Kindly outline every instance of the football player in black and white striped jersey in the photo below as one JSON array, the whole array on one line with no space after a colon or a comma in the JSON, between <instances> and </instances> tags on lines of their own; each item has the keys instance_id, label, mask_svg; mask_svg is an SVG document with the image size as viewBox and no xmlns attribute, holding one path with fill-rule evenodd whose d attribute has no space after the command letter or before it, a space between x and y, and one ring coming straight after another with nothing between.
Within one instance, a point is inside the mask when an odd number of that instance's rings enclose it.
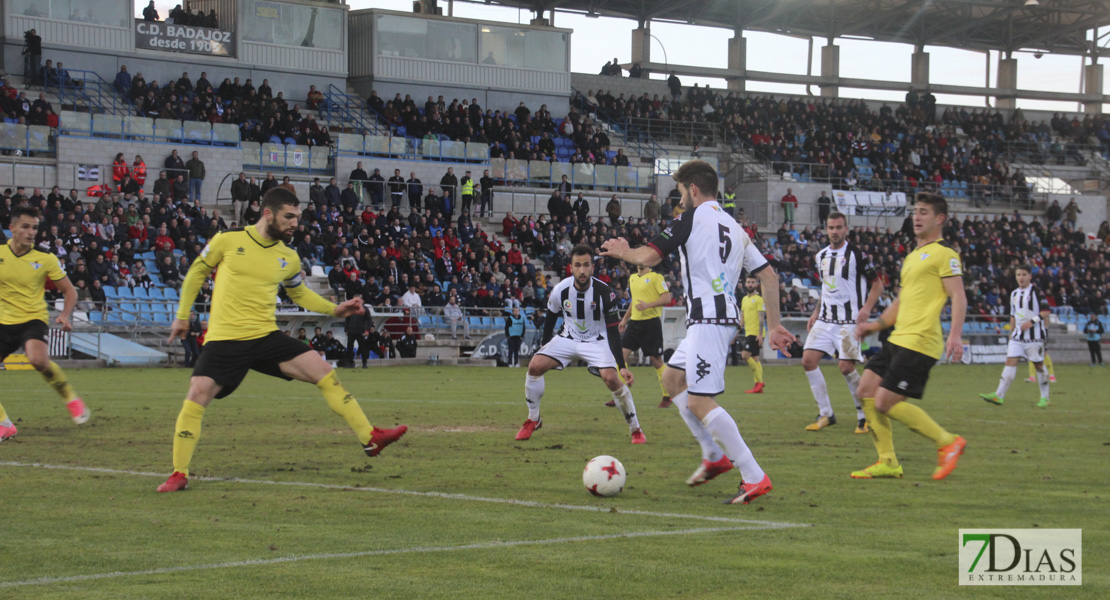
<instances>
[{"instance_id":1,"label":"football player in black and white striped jersey","mask_svg":"<svg viewBox=\"0 0 1110 600\"><path fill-rule=\"evenodd\" d=\"M579 244L571 250L572 275L554 286L549 296L541 346L529 363L525 386L528 417L516 435L516 440L528 440L536 430L541 428L540 403L545 391L544 374L553 369L561 370L578 360L586 361L591 371L600 376L611 393L615 404L620 408L630 429L632 445L646 443L637 418L633 398L629 388L634 382L633 375L627 369L621 345L619 326L621 318L613 290L605 283L593 277L594 250L589 245ZM555 336L554 328L560 316L563 320L562 330Z\"/></svg>"},{"instance_id":2,"label":"football player in black and white striped jersey","mask_svg":"<svg viewBox=\"0 0 1110 600\"><path fill-rule=\"evenodd\" d=\"M766 312L771 348L784 351L795 338L780 323L778 288L778 275L733 218L715 201L719 182L716 170L703 160L692 160L683 164L673 175L681 195L685 211L647 245L632 249L624 238L610 239L603 244L603 254L638 265L654 266L673 251L679 253L688 319L686 336L669 360L664 373L664 383L683 419L702 447L702 464L687 481L688 486L699 485L736 467L743 477L738 492L728 503L746 503L772 490L771 480L761 468L740 433L733 417L714 400L725 391L725 370L730 343L736 335L741 317L735 293L741 273L745 269L761 281L766 297Z\"/></svg>"},{"instance_id":3,"label":"football player in black and white striped jersey","mask_svg":"<svg viewBox=\"0 0 1110 600\"><path fill-rule=\"evenodd\" d=\"M1017 373L1017 364L1023 357L1035 366L1040 393L1040 399L1037 406L1045 409L1049 403L1049 376L1044 367L1045 349L1047 334L1045 322L1050 313L1050 308L1042 292L1032 284L1032 267L1026 264L1015 267L1015 277L1019 287L1012 291L1010 296L1011 332L1007 347L1007 358L996 392L979 395L984 401L996 405L1002 405L1005 397Z\"/></svg>"},{"instance_id":4,"label":"football player in black and white striped jersey","mask_svg":"<svg viewBox=\"0 0 1110 600\"><path fill-rule=\"evenodd\" d=\"M804 428L809 431L816 431L837 423L825 380L819 366L820 361L825 355L837 357L839 369L846 381L857 412L856 434L870 433L857 390L861 378L856 369L856 363L862 360L860 341L851 334L855 326L867 320L884 287L871 263L856 246L847 241L848 228L846 215L833 211L826 220L826 230L830 244L816 254L816 269L820 272L821 297L807 323L808 336L804 345L803 364L810 387L819 408L817 420Z\"/></svg>"}]
</instances>

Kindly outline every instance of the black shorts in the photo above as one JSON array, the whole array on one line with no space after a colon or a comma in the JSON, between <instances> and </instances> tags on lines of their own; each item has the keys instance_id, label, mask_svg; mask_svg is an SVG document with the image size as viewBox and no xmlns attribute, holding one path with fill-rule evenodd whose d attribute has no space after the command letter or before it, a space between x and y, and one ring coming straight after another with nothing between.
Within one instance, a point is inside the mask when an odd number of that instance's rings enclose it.
<instances>
[{"instance_id":1,"label":"black shorts","mask_svg":"<svg viewBox=\"0 0 1110 600\"><path fill-rule=\"evenodd\" d=\"M756 336L746 336L744 341L743 350L755 357L759 357L761 352L761 345Z\"/></svg>"},{"instance_id":2,"label":"black shorts","mask_svg":"<svg viewBox=\"0 0 1110 600\"><path fill-rule=\"evenodd\" d=\"M630 320L627 329L621 337L622 348L635 352L641 349L646 357L660 357L663 352L663 338L662 323L659 318L640 320Z\"/></svg>"},{"instance_id":3,"label":"black shorts","mask_svg":"<svg viewBox=\"0 0 1110 600\"><path fill-rule=\"evenodd\" d=\"M916 399L922 398L930 370L938 360L922 353L896 345L888 341L883 344L881 351L867 362L865 369L873 371L882 377L881 387L897 394Z\"/></svg>"},{"instance_id":4,"label":"black shorts","mask_svg":"<svg viewBox=\"0 0 1110 600\"><path fill-rule=\"evenodd\" d=\"M20 350L28 340L38 340L46 343L49 329L47 323L41 320L33 320L27 322L11 325L0 325L0 360Z\"/></svg>"},{"instance_id":5,"label":"black shorts","mask_svg":"<svg viewBox=\"0 0 1110 600\"><path fill-rule=\"evenodd\" d=\"M222 387L215 398L223 398L231 394L241 384L250 369L264 374L290 380L280 369L279 365L312 350L309 346L279 331L275 331L258 339L241 341L233 340L209 341L202 346L199 358L191 375L209 377Z\"/></svg>"}]
</instances>

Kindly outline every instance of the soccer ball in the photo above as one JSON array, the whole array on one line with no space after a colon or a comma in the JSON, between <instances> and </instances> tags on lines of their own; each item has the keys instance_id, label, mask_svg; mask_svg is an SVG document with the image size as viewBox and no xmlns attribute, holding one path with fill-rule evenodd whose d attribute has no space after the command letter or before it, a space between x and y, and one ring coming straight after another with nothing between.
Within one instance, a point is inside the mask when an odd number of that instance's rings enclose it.
<instances>
[{"instance_id":1,"label":"soccer ball","mask_svg":"<svg viewBox=\"0 0 1110 600\"><path fill-rule=\"evenodd\" d=\"M620 461L611 456L602 455L588 461L583 471L583 483L587 490L595 496L610 497L617 495L622 491L626 480L626 470Z\"/></svg>"}]
</instances>

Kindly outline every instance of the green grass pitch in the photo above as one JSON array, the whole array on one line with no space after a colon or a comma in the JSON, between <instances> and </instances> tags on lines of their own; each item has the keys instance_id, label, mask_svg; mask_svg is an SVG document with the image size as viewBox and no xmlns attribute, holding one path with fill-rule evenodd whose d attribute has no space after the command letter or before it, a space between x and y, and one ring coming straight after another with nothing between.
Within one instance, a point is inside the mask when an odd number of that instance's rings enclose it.
<instances>
[{"instance_id":1,"label":"green grass pitch","mask_svg":"<svg viewBox=\"0 0 1110 600\"><path fill-rule=\"evenodd\" d=\"M929 442L895 423L895 442L907 476L902 480L856 481L847 474L876 460L869 436L853 434L854 412L841 376L829 365L824 370L840 424L817 433L802 430L817 414L801 366L766 368L766 394L744 395L752 380L746 367L729 368L725 405L776 488L748 506L725 506L740 479L736 470L698 489L683 485L701 456L675 408L658 409L659 387L650 368L635 368L634 393L648 444L631 447L626 427L600 381L581 368L548 375L542 427L527 443L512 439L526 415L522 369L427 367L342 370L340 378L378 426L410 425L409 435L373 460L364 456L354 437L311 385L251 375L237 393L208 407L188 492L158 495L153 489L170 473L173 425L189 381L187 370L73 370L69 378L93 411L90 424L74 427L58 399L34 372L4 372L1 399L21 433L0 445L0 598L529 598L800 598L1110 598L1109 371L1059 365L1049 409L1035 409L1036 386L1016 381L1003 408L987 405L976 394L994 390L1001 366L938 366L921 403L941 425L968 438L968 451L947 481L931 480L936 453ZM959 587L957 530L961 528L1083 528L1083 587ZM593 498L581 486L581 469L589 457L613 454L629 469L627 488L614 499Z\"/></svg>"}]
</instances>

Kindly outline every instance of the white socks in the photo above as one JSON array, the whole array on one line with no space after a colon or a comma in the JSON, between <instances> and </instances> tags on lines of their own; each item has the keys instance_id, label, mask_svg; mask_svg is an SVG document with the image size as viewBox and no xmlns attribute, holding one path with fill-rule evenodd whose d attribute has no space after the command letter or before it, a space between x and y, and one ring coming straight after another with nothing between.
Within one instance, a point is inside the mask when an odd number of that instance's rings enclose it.
<instances>
[{"instance_id":1,"label":"white socks","mask_svg":"<svg viewBox=\"0 0 1110 600\"><path fill-rule=\"evenodd\" d=\"M1036 372L1037 381L1040 389L1040 397L1044 399L1048 399L1049 395L1050 383L1049 376L1046 369ZM1016 367L1014 367L1015 371Z\"/></svg>"},{"instance_id":2,"label":"white socks","mask_svg":"<svg viewBox=\"0 0 1110 600\"><path fill-rule=\"evenodd\" d=\"M857 411L857 420L862 420L866 418L858 392L858 388L861 378L860 374L854 369L844 376L846 381L852 398Z\"/></svg>"},{"instance_id":3,"label":"white socks","mask_svg":"<svg viewBox=\"0 0 1110 600\"><path fill-rule=\"evenodd\" d=\"M831 406L831 402L828 393L827 384L819 367L811 371L806 371L806 375L813 395L819 407L819 411L820 416L827 417L833 416L834 412Z\"/></svg>"},{"instance_id":4,"label":"white socks","mask_svg":"<svg viewBox=\"0 0 1110 600\"><path fill-rule=\"evenodd\" d=\"M1004 366L998 387L995 393L995 395L1001 398L1004 398L1010 387L1017 373L1017 366Z\"/></svg>"},{"instance_id":5,"label":"white socks","mask_svg":"<svg viewBox=\"0 0 1110 600\"><path fill-rule=\"evenodd\" d=\"M545 387L545 381L543 376L535 377L530 375L526 375L525 390L528 407L528 419L538 421L540 417L540 402L544 393Z\"/></svg>"},{"instance_id":6,"label":"white socks","mask_svg":"<svg viewBox=\"0 0 1110 600\"><path fill-rule=\"evenodd\" d=\"M623 414L626 421L633 432L641 428L635 413L635 408L632 394L627 386L622 384L621 388L617 391L612 393L612 397Z\"/></svg>"},{"instance_id":7,"label":"white socks","mask_svg":"<svg viewBox=\"0 0 1110 600\"><path fill-rule=\"evenodd\" d=\"M718 440L728 456L740 471L743 481L747 483L757 483L763 480L765 474L758 464L739 432L735 421L723 408L719 406L708 413L702 422L714 439Z\"/></svg>"},{"instance_id":8,"label":"white socks","mask_svg":"<svg viewBox=\"0 0 1110 600\"><path fill-rule=\"evenodd\" d=\"M724 455L724 451L714 439L704 424L688 409L688 392L685 390L672 398L672 402L678 407L680 415L700 445L703 459L712 462L716 462Z\"/></svg>"},{"instance_id":9,"label":"white socks","mask_svg":"<svg viewBox=\"0 0 1110 600\"><path fill-rule=\"evenodd\" d=\"M6 417L3 421L0 421L0 426L3 426L10 427L14 425L10 418Z\"/></svg>"}]
</instances>

